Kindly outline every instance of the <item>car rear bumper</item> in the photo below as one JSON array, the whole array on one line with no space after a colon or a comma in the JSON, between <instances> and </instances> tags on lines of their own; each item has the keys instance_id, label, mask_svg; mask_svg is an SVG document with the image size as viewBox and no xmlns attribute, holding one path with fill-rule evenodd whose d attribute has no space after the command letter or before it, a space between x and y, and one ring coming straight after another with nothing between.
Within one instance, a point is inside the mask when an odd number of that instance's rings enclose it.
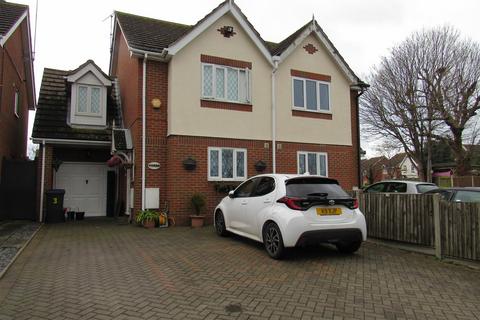
<instances>
[{"instance_id":1,"label":"car rear bumper","mask_svg":"<svg viewBox=\"0 0 480 320\"><path fill-rule=\"evenodd\" d=\"M319 230L307 231L300 235L297 241L295 246L301 246L311 244L323 243L328 242L328 243L349 242L353 242L362 241L363 239L362 233L360 229L331 229L329 230Z\"/></svg>"},{"instance_id":2,"label":"car rear bumper","mask_svg":"<svg viewBox=\"0 0 480 320\"><path fill-rule=\"evenodd\" d=\"M282 234L285 247L293 247L307 241L310 243L316 241L317 243L326 242L350 241L351 239L365 241L367 237L366 222L363 214L357 213L355 217L349 221L346 221L334 223L320 223L314 224L308 221L301 215L291 219L283 227Z\"/></svg>"}]
</instances>

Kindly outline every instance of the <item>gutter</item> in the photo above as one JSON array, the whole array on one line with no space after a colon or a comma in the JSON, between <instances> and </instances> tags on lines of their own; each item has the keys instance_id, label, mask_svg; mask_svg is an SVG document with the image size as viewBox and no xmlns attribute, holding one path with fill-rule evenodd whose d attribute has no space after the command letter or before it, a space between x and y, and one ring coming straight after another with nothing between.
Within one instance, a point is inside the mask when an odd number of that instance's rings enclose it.
<instances>
[{"instance_id":1,"label":"gutter","mask_svg":"<svg viewBox=\"0 0 480 320\"><path fill-rule=\"evenodd\" d=\"M41 176L40 197L39 216L39 222L43 222L43 209L44 195L44 191L45 171L45 154L46 150L45 145L45 140L43 140L41 145L42 147L42 159Z\"/></svg>"},{"instance_id":2,"label":"gutter","mask_svg":"<svg viewBox=\"0 0 480 320\"><path fill-rule=\"evenodd\" d=\"M141 210L145 210L145 171L146 154L145 150L146 146L146 67L148 55L146 52L143 59L143 72L142 79L143 77L142 90L142 172L141 170L142 178L141 191L142 195Z\"/></svg>"},{"instance_id":3,"label":"gutter","mask_svg":"<svg viewBox=\"0 0 480 320\"><path fill-rule=\"evenodd\" d=\"M84 140L62 139L53 139L43 138L39 139L35 138L32 138L32 142L38 144L44 143L46 142L54 144L65 145L87 145L106 146L110 146L112 142L110 141L106 141Z\"/></svg>"},{"instance_id":4,"label":"gutter","mask_svg":"<svg viewBox=\"0 0 480 320\"><path fill-rule=\"evenodd\" d=\"M278 65L280 58L276 56L274 57L273 58L274 66L272 70L271 78L272 84L271 95L272 93L272 173L275 174L276 172L276 92L275 90L276 80L275 76L278 69Z\"/></svg>"}]
</instances>

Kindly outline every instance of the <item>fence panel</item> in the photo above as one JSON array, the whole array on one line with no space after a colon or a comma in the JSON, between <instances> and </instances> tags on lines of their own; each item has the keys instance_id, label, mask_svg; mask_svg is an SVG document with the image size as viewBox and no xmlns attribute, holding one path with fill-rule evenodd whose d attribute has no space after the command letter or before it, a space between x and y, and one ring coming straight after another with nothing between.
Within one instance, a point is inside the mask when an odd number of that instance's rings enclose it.
<instances>
[{"instance_id":1,"label":"fence panel","mask_svg":"<svg viewBox=\"0 0 480 320\"><path fill-rule=\"evenodd\" d=\"M433 201L433 195L390 194L372 193L363 193L359 192L358 196L360 204L360 207L366 218L368 236L388 240L393 240L433 247L434 243Z\"/></svg>"},{"instance_id":2,"label":"fence panel","mask_svg":"<svg viewBox=\"0 0 480 320\"><path fill-rule=\"evenodd\" d=\"M474 260L480 260L480 204L476 203L453 203L441 201L440 203L442 255L451 257Z\"/></svg>"}]
</instances>

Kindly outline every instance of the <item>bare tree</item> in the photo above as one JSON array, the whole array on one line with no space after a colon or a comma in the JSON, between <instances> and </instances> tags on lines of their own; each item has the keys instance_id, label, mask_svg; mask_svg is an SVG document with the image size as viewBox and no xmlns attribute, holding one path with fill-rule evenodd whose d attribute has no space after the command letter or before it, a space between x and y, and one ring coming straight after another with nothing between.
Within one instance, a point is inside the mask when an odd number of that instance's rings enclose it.
<instances>
[{"instance_id":1,"label":"bare tree","mask_svg":"<svg viewBox=\"0 0 480 320\"><path fill-rule=\"evenodd\" d=\"M477 82L480 77L480 52L478 45L468 40L461 40L458 32L448 26L416 33L391 50L389 57L384 57L368 78L371 88L363 96L360 112L364 133L387 141L389 145L395 144L404 149L408 156L416 162L418 171L424 180L431 181L431 148L433 139L441 139L449 145L454 153L458 168L462 172L468 169L468 158L463 147L464 132L480 107Z\"/></svg>"}]
</instances>

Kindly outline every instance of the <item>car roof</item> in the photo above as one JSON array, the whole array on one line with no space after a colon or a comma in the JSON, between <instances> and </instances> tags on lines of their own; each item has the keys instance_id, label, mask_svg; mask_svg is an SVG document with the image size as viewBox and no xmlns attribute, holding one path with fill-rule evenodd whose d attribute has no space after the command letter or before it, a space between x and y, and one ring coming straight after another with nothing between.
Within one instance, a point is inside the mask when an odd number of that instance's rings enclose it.
<instances>
[{"instance_id":1,"label":"car roof","mask_svg":"<svg viewBox=\"0 0 480 320\"><path fill-rule=\"evenodd\" d=\"M395 180L391 179L393 180L385 180L377 182L375 183L384 183L397 182L417 185L420 184L435 185L434 183L428 182L417 181L407 180Z\"/></svg>"}]
</instances>

